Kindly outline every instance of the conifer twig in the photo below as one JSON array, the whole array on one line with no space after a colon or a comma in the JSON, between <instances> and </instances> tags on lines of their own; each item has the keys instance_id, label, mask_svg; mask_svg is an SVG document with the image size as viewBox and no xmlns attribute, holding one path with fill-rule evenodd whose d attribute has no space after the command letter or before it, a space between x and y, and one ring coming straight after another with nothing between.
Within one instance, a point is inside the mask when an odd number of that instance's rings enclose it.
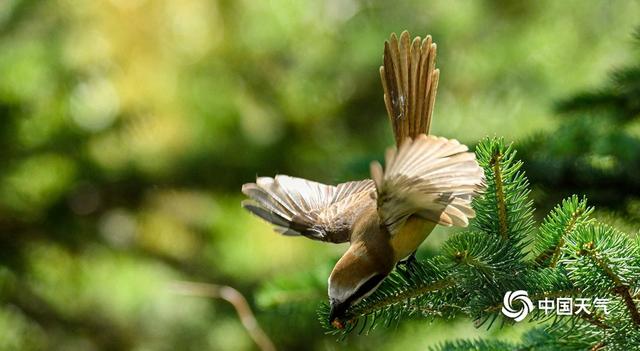
<instances>
[{"instance_id":1,"label":"conifer twig","mask_svg":"<svg viewBox=\"0 0 640 351\"><path fill-rule=\"evenodd\" d=\"M170 289L175 293L188 296L196 296L216 298L222 299L230 303L235 309L239 317L242 324L258 347L263 351L275 351L276 349L273 343L259 325L247 301L239 291L229 286L211 284L194 282L178 281L170 284Z\"/></svg>"},{"instance_id":2,"label":"conifer twig","mask_svg":"<svg viewBox=\"0 0 640 351\"><path fill-rule=\"evenodd\" d=\"M613 291L621 297L626 306L632 320L636 326L640 326L640 314L632 297L629 292L629 287L624 284L621 280L605 262L596 255L593 242L586 243L585 248L580 253L589 257L596 263L614 283L615 286Z\"/></svg>"},{"instance_id":3,"label":"conifer twig","mask_svg":"<svg viewBox=\"0 0 640 351\"><path fill-rule=\"evenodd\" d=\"M573 231L576 224L583 212L580 208L573 213L570 221L567 225L559 239L558 243L555 247L553 253L550 264L550 267L555 267L560 257L561 250L564 245L565 241L565 236Z\"/></svg>"},{"instance_id":4,"label":"conifer twig","mask_svg":"<svg viewBox=\"0 0 640 351\"><path fill-rule=\"evenodd\" d=\"M500 162L502 155L498 149L491 160L491 165L493 169L496 188L497 203L498 207L500 226L500 232L501 236L504 240L508 240L508 231L507 218L506 203L500 166Z\"/></svg>"}]
</instances>

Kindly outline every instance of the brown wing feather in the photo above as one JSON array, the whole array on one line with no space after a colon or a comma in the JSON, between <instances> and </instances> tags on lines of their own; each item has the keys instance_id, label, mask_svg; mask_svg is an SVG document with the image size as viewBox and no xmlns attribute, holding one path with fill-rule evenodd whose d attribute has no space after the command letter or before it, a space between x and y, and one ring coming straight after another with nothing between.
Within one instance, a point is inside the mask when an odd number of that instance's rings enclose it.
<instances>
[{"instance_id":1,"label":"brown wing feather","mask_svg":"<svg viewBox=\"0 0 640 351\"><path fill-rule=\"evenodd\" d=\"M258 177L255 183L244 184L241 191L251 199L243 201L242 205L249 211L274 225L275 230L285 235L301 235L317 240L332 242L345 242L349 240L352 224L359 212L365 207L375 201L371 194L375 188L373 181L369 180L347 182L333 186L298 178L283 175L279 175L274 178L266 177Z\"/></svg>"}]
</instances>

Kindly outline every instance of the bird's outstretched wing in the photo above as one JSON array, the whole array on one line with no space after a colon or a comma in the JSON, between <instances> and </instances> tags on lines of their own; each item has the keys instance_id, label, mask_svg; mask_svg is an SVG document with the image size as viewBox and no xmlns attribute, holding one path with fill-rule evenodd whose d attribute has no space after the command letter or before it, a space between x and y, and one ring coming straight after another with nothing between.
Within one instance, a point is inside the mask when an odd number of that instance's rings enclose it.
<instances>
[{"instance_id":1,"label":"bird's outstretched wing","mask_svg":"<svg viewBox=\"0 0 640 351\"><path fill-rule=\"evenodd\" d=\"M421 134L412 140L407 138L398 149L388 149L385 158L385 171L377 161L371 164L371 173L377 190L378 212L382 221L393 235L409 216L415 215L444 226L467 226L469 218L475 217L475 213L471 206L472 197L483 189L484 172L478 164L473 153L469 152L467 147L455 140Z\"/></svg>"},{"instance_id":2,"label":"bird's outstretched wing","mask_svg":"<svg viewBox=\"0 0 640 351\"><path fill-rule=\"evenodd\" d=\"M275 230L285 235L301 235L316 240L338 243L349 241L352 225L358 214L362 209L375 202L375 187L372 180L353 181L333 186L298 178L278 174L275 178L265 177L260 177L253 183L244 184L241 191L251 199L242 202L244 208L274 225Z\"/></svg>"}]
</instances>

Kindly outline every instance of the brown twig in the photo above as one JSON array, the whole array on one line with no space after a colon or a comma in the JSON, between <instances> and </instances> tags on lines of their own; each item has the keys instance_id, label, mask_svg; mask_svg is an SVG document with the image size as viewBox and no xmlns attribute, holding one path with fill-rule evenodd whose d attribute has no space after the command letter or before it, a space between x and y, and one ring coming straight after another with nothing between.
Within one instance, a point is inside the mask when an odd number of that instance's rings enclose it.
<instances>
[{"instance_id":1,"label":"brown twig","mask_svg":"<svg viewBox=\"0 0 640 351\"><path fill-rule=\"evenodd\" d=\"M241 293L232 287L227 286L203 283L178 281L171 284L170 289L175 293L188 296L196 296L218 298L225 300L231 304L235 309L239 317L242 324L258 347L263 351L275 351L276 349L273 343L259 325L247 301Z\"/></svg>"}]
</instances>

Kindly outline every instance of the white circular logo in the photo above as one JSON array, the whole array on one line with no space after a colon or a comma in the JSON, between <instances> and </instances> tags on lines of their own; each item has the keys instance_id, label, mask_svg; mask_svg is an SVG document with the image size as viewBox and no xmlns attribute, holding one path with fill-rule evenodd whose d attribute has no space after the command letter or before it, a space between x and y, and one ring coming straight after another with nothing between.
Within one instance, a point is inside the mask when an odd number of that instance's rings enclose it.
<instances>
[{"instance_id":1,"label":"white circular logo","mask_svg":"<svg viewBox=\"0 0 640 351\"><path fill-rule=\"evenodd\" d=\"M516 291L507 291L504 296L503 301L502 313L506 316L513 319L517 322L521 321L534 309L532 301L529 299L527 291L522 290L518 290ZM523 304L520 310L515 310L511 304L515 301L519 301Z\"/></svg>"}]
</instances>

